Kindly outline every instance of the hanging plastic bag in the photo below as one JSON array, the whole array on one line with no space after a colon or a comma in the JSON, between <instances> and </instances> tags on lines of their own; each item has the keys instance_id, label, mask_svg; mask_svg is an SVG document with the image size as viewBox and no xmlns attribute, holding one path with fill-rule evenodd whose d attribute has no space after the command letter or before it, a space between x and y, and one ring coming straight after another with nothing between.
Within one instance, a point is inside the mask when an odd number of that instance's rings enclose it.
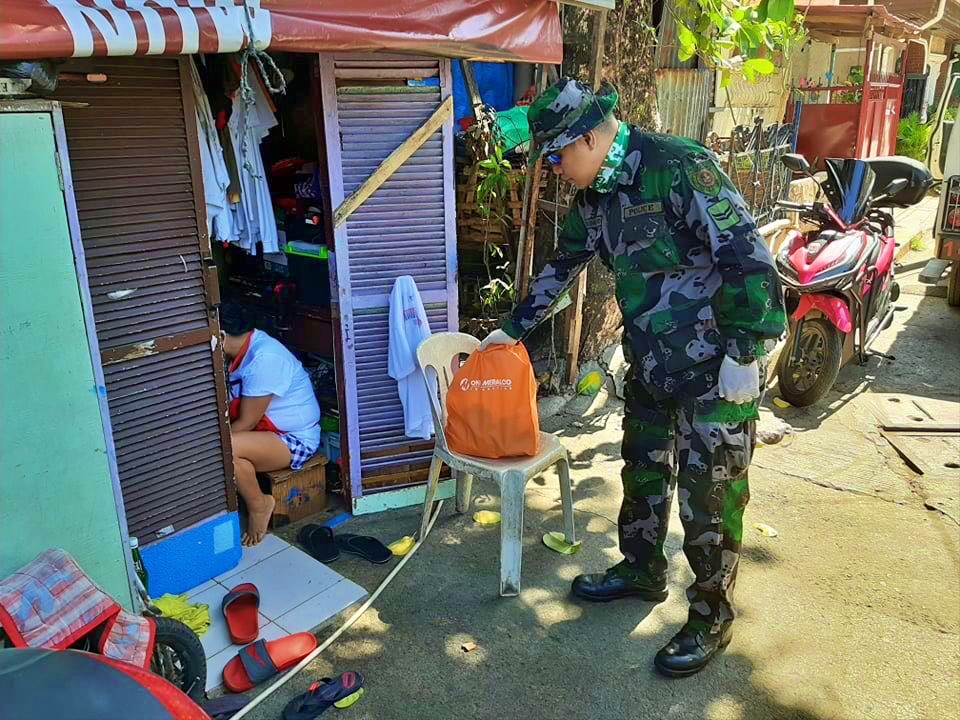
<instances>
[{"instance_id":1,"label":"hanging plastic bag","mask_svg":"<svg viewBox=\"0 0 960 720\"><path fill-rule=\"evenodd\" d=\"M527 456L535 456L540 451L540 431L536 397L537 387L532 365L524 347L519 344L513 346L497 345L473 353L453 378L447 397L447 419L445 434L449 449L461 454L490 459Z\"/></svg>"}]
</instances>

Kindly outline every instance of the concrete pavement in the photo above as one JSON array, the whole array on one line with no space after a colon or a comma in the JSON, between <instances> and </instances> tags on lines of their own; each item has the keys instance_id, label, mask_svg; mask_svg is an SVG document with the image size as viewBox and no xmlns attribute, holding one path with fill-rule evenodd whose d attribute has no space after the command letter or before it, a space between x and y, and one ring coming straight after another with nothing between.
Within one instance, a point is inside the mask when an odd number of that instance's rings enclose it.
<instances>
[{"instance_id":1,"label":"concrete pavement","mask_svg":"<svg viewBox=\"0 0 960 720\"><path fill-rule=\"evenodd\" d=\"M364 618L307 671L253 713L254 719L279 718L284 703L316 678L351 669L365 675L367 696L342 715L344 720L598 718L678 718L721 720L885 720L957 717L960 689L960 530L954 521L924 507L915 476L877 433L872 398L878 393L906 393L956 404L960 397L960 314L939 298L904 295L895 325L882 336L877 348L898 358L845 368L832 395L817 408L774 410L800 431L778 445L758 448L751 476L752 499L746 513L745 552L737 591L740 614L732 646L703 673L687 680L667 680L654 674L651 657L685 620L684 588L693 577L681 553L682 533L675 511L667 548L671 556L670 597L660 605L628 601L601 606L582 605L568 597L569 582L577 573L603 569L618 560L615 521L620 500L619 455L621 408L616 400L582 415L586 403L575 401L549 421L572 451L578 531L585 545L575 557L558 556L541 545L542 533L561 528L557 479L551 475L528 485L522 594L514 599L497 597L498 531L478 527L446 505L431 537ZM349 521L343 531L372 534L388 542L415 531L420 515L411 509ZM334 567L371 590L388 570L343 557ZM475 509L498 507L496 489L482 484L475 488ZM778 537L764 537L752 527L763 522L779 530ZM467 639L479 646L468 654L460 649Z\"/></svg>"}]
</instances>

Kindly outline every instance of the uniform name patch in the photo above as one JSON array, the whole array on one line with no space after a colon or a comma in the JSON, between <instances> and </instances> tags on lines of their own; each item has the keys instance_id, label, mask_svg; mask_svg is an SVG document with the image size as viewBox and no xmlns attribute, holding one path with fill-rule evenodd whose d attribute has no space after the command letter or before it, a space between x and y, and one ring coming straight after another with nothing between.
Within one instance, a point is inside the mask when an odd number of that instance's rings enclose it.
<instances>
[{"instance_id":1,"label":"uniform name patch","mask_svg":"<svg viewBox=\"0 0 960 720\"><path fill-rule=\"evenodd\" d=\"M657 202L644 203L630 206L624 209L623 214L625 219L650 214L659 214L663 212L663 206L662 202L656 201Z\"/></svg>"},{"instance_id":2,"label":"uniform name patch","mask_svg":"<svg viewBox=\"0 0 960 720\"><path fill-rule=\"evenodd\" d=\"M584 222L585 227L591 229L598 228L602 227L602 217L599 215L595 215L585 219Z\"/></svg>"}]
</instances>

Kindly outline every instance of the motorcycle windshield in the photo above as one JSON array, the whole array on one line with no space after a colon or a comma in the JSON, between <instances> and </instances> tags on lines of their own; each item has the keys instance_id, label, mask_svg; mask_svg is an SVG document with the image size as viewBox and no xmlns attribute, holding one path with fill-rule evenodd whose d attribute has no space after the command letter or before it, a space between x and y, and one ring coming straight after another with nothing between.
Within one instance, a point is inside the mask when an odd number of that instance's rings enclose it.
<instances>
[{"instance_id":1,"label":"motorcycle windshield","mask_svg":"<svg viewBox=\"0 0 960 720\"><path fill-rule=\"evenodd\" d=\"M852 224L863 218L869 208L870 196L875 183L875 173L866 162L855 159L826 159L827 178L824 184L824 191L837 214L845 224Z\"/></svg>"}]
</instances>

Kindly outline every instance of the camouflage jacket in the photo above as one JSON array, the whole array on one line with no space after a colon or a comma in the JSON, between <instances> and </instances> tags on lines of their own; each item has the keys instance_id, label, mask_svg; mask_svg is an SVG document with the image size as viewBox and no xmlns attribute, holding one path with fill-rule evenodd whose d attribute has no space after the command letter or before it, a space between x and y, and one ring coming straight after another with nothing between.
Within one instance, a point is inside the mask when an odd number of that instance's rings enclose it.
<instances>
[{"instance_id":1,"label":"camouflage jacket","mask_svg":"<svg viewBox=\"0 0 960 720\"><path fill-rule=\"evenodd\" d=\"M656 398L676 394L699 396L717 382L717 372L724 353L738 359L765 354L786 327L781 285L771 256L741 196L720 169L713 154L698 143L681 137L645 134L633 126L614 191L603 193L589 189L578 193L564 223L556 256L533 282L529 296L518 305L503 330L520 339L551 314L556 303L596 254L615 275L617 300L624 318L624 345L628 361L636 365L637 375Z\"/></svg>"}]
</instances>

